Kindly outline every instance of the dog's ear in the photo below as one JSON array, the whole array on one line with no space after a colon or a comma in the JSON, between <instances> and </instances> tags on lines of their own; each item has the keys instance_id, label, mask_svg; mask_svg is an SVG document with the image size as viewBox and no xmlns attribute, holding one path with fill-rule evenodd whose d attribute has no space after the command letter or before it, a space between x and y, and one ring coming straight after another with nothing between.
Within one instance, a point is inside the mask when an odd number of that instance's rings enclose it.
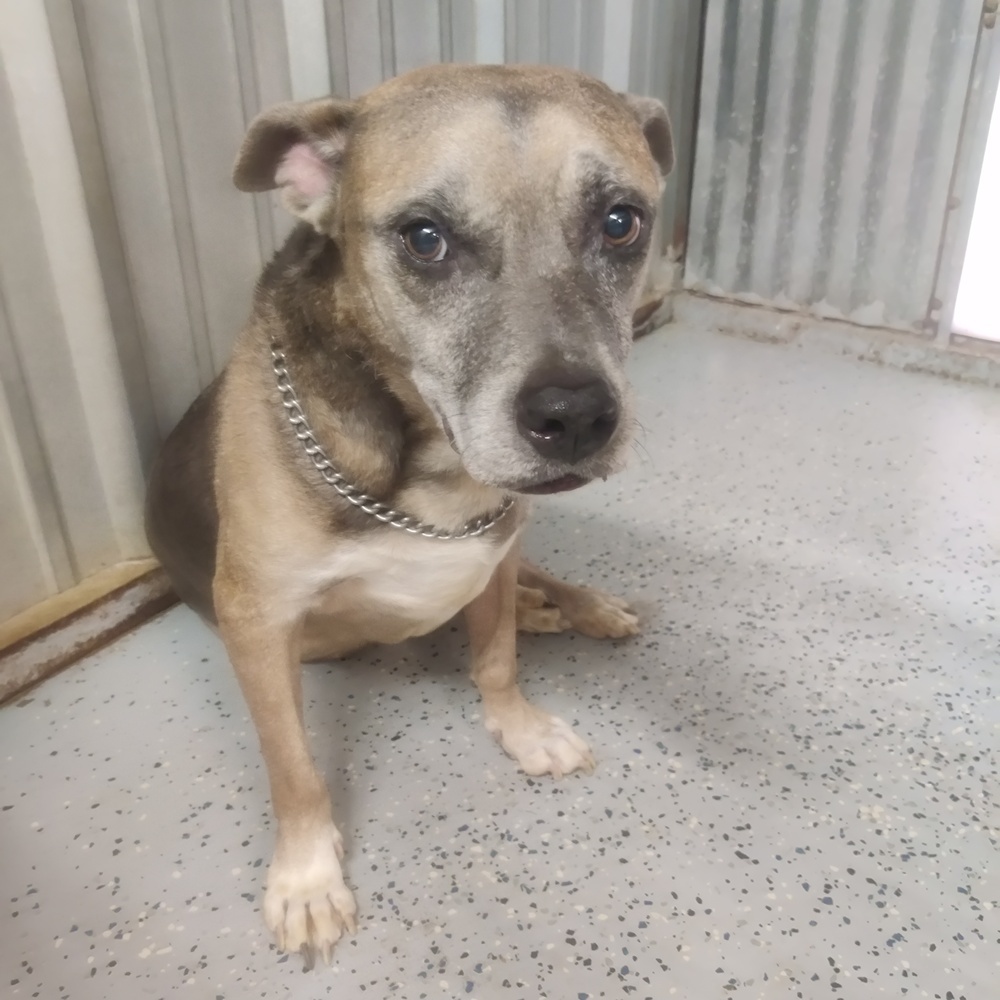
<instances>
[{"instance_id":1,"label":"dog's ear","mask_svg":"<svg viewBox=\"0 0 1000 1000\"><path fill-rule=\"evenodd\" d=\"M320 229L329 218L336 201L339 173L350 128L356 115L355 102L326 98L318 100L280 104L260 114L251 122L237 157L233 172L233 182L241 191L258 192L281 188L284 204L291 212Z\"/></svg>"},{"instance_id":2,"label":"dog's ear","mask_svg":"<svg viewBox=\"0 0 1000 1000\"><path fill-rule=\"evenodd\" d=\"M635 116L644 134L652 154L659 167L663 178L667 177L673 168L675 160L672 133L668 113L662 102L655 98L622 93L621 96Z\"/></svg>"}]
</instances>

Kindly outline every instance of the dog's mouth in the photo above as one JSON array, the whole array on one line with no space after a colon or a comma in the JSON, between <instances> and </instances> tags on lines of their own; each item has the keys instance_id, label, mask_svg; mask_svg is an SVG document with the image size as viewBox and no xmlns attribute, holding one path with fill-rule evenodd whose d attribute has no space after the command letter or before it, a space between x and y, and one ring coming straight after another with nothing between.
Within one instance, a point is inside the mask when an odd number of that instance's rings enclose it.
<instances>
[{"instance_id":1,"label":"dog's mouth","mask_svg":"<svg viewBox=\"0 0 1000 1000\"><path fill-rule=\"evenodd\" d=\"M574 490L586 485L591 480L577 475L566 475L556 479L531 486L518 487L517 492L528 495L549 495Z\"/></svg>"}]
</instances>

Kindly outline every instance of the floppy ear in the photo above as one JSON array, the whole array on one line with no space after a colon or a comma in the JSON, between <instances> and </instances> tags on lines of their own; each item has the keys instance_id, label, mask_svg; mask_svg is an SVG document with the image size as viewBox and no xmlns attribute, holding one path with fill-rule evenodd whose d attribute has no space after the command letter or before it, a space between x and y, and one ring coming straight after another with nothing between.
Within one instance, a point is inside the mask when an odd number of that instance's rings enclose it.
<instances>
[{"instance_id":1,"label":"floppy ear","mask_svg":"<svg viewBox=\"0 0 1000 1000\"><path fill-rule=\"evenodd\" d=\"M660 169L662 177L666 178L674 167L674 150L671 127L667 111L662 102L654 98L622 93L621 96L632 111L644 134L652 154Z\"/></svg>"},{"instance_id":2,"label":"floppy ear","mask_svg":"<svg viewBox=\"0 0 1000 1000\"><path fill-rule=\"evenodd\" d=\"M233 182L241 191L258 192L281 188L283 202L289 211L322 230L335 206L341 166L350 128L357 113L354 102L325 98L318 100L280 104L260 114L251 122L237 157L233 172Z\"/></svg>"}]
</instances>

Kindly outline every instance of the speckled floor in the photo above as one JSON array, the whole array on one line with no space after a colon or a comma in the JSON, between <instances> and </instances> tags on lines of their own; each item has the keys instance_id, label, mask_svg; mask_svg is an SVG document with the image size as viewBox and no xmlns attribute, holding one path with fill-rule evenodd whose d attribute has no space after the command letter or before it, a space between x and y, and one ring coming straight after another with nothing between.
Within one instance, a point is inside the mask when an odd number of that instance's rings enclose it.
<instances>
[{"instance_id":1,"label":"speckled floor","mask_svg":"<svg viewBox=\"0 0 1000 1000\"><path fill-rule=\"evenodd\" d=\"M646 432L630 473L604 485L541 504L531 550L552 568L632 596L647 622L642 638L608 646L573 636L529 638L521 643L525 689L587 733L600 759L597 774L555 782L521 777L484 732L465 669L464 635L458 630L307 673L308 718L348 844L347 873L361 904L361 933L338 949L335 967L303 975L300 960L277 957L257 913L273 835L256 741L219 642L187 610L177 609L0 712L0 990L6 997L87 1000L187 995L196 998L662 998L997 997L1000 972L999 854L1000 636L1000 393L799 350L672 328L638 344L634 369Z\"/></svg>"}]
</instances>

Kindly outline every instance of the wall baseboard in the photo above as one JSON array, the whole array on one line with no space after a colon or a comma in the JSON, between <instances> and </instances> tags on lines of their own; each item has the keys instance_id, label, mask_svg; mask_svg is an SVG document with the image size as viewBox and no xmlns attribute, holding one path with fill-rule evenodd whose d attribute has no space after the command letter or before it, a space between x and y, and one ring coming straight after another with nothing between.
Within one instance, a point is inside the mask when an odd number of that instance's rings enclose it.
<instances>
[{"instance_id":1,"label":"wall baseboard","mask_svg":"<svg viewBox=\"0 0 1000 1000\"><path fill-rule=\"evenodd\" d=\"M876 364L977 384L1000 388L1000 344L968 338L953 338L950 344L942 345L927 336L879 327L872 327L790 311L777 310L770 306L740 302L690 291L674 296L674 313L678 321L690 326L716 330L722 333L765 342L813 347Z\"/></svg>"},{"instance_id":2,"label":"wall baseboard","mask_svg":"<svg viewBox=\"0 0 1000 1000\"><path fill-rule=\"evenodd\" d=\"M0 705L103 646L174 604L176 600L163 571L153 559L117 565L94 575L75 587L44 602L0 625Z\"/></svg>"}]
</instances>

